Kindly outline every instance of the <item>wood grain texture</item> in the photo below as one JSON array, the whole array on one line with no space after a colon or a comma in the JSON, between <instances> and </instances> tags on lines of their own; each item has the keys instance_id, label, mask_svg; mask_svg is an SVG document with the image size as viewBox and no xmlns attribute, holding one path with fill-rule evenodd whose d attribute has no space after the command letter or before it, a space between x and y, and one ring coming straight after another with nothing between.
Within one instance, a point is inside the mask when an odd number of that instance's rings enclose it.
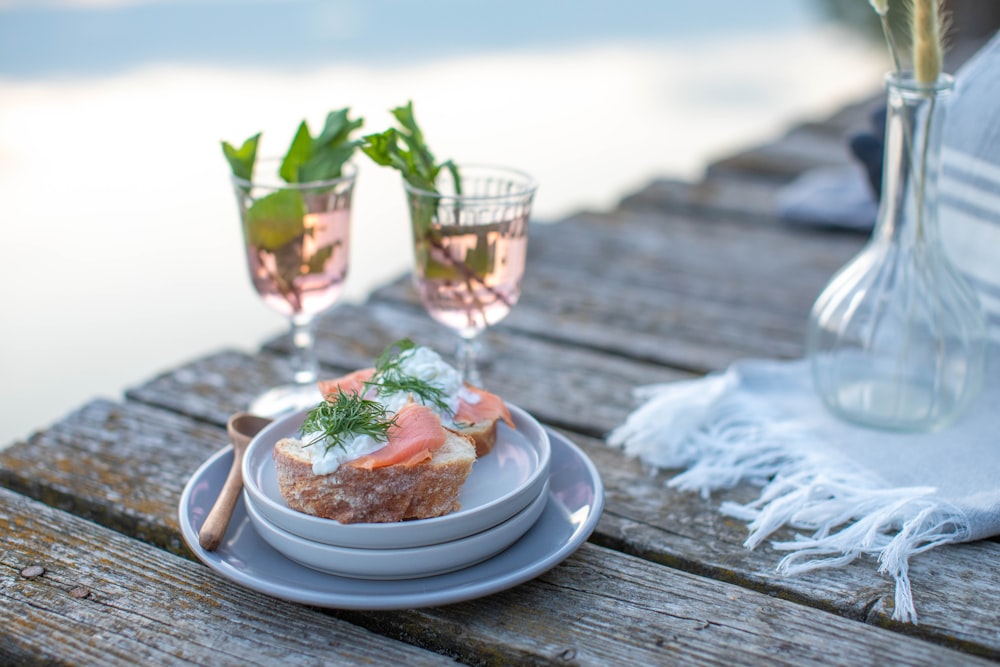
<instances>
[{"instance_id":1,"label":"wood grain texture","mask_svg":"<svg viewBox=\"0 0 1000 667\"><path fill-rule=\"evenodd\" d=\"M622 199L619 205L623 210L651 213L664 212L710 216L716 219L736 219L758 223L773 223L777 208L777 192L772 183L717 176L694 184L669 178L658 178Z\"/></svg>"},{"instance_id":2,"label":"wood grain texture","mask_svg":"<svg viewBox=\"0 0 1000 667\"><path fill-rule=\"evenodd\" d=\"M772 549L769 541L752 551L742 547L748 533L745 523L720 514L718 507L725 501L744 503L755 499L758 491L747 484L703 498L697 493L684 492L665 486L674 471L653 471L635 459L623 459L619 450L582 436L573 436L599 467L607 492L607 506L593 541L665 565L807 604L849 618L860 620L1000 660L1000 640L990 628L996 627L996 611L1000 606L1000 573L994 568L982 568L982 564L1000 559L1000 542L983 541L933 550L911 558L910 571L915 601L920 615L920 625L901 624L891 620L894 604L894 585L891 579L877 573L878 562L866 556L844 567L817 570L798 577L779 576L775 568L785 554ZM774 540L791 539L795 532L788 528L775 534Z\"/></svg>"},{"instance_id":3,"label":"wood grain texture","mask_svg":"<svg viewBox=\"0 0 1000 667\"><path fill-rule=\"evenodd\" d=\"M362 664L453 665L453 659L395 641L308 608L259 595L214 576L207 568L0 488L0 525L5 529L0 558L0 617L4 639L0 644L0 662L7 664L29 663L127 665L251 665ZM40 576L26 577L21 573L35 565L45 570Z\"/></svg>"},{"instance_id":4,"label":"wood grain texture","mask_svg":"<svg viewBox=\"0 0 1000 667\"><path fill-rule=\"evenodd\" d=\"M539 419L549 424L565 425L580 432L602 435L618 424L633 407L631 391L635 386L692 377L687 372L567 344L562 340L522 335L515 331L499 327L486 335L480 364L485 387L501 394L509 401L529 410ZM404 336L435 349L447 359L452 359L456 336L431 319L419 308L399 307L394 304L373 303L363 308L338 309L331 317L323 317L316 328L317 352L324 366L351 370L371 365L374 358L388 345ZM269 343L271 351L287 352L290 344L286 336Z\"/></svg>"},{"instance_id":5,"label":"wood grain texture","mask_svg":"<svg viewBox=\"0 0 1000 667\"><path fill-rule=\"evenodd\" d=\"M761 663L796 665L819 660L836 665L856 665L872 656L882 663L932 665L957 664L968 656L727 584L669 569L597 546L588 546L540 579L490 597L439 608L392 612L340 614L371 631L362 631L304 607L269 599L225 582L199 566L9 492L0 490L0 523L13 527L2 557L4 628L11 641L4 650L13 658L23 651L64 661L139 662L220 664L241 661L263 664L278 659L295 663L323 657L344 660L374 660L382 664L442 664L443 660L378 636L395 637L478 664L561 663L589 665L618 664L654 664L667 659L717 664L753 665ZM29 579L21 574L29 565L40 565L46 573ZM36 634L42 627L47 631L42 647ZM17 613L30 598L30 614ZM155 571L156 586L149 586L150 571Z\"/></svg>"},{"instance_id":6,"label":"wood grain texture","mask_svg":"<svg viewBox=\"0 0 1000 667\"><path fill-rule=\"evenodd\" d=\"M0 453L0 484L34 498L177 553L187 553L179 538L176 510L180 492L187 480L201 462L229 443L224 428L202 423L176 413L152 408L136 403L119 404L102 398L82 407L49 429Z\"/></svg>"},{"instance_id":7,"label":"wood grain texture","mask_svg":"<svg viewBox=\"0 0 1000 667\"><path fill-rule=\"evenodd\" d=\"M252 400L271 387L289 382L293 376L293 368L289 358L265 353L253 355L234 350L220 350L147 379L137 379L136 385L126 389L125 394L130 399L154 404L214 424L223 425L232 413L245 410Z\"/></svg>"},{"instance_id":8,"label":"wood grain texture","mask_svg":"<svg viewBox=\"0 0 1000 667\"><path fill-rule=\"evenodd\" d=\"M852 159L844 137L832 127L814 123L795 126L779 137L769 139L760 144L713 162L707 167L707 177L711 178L723 174L730 174L746 179L770 180L778 184L786 182L811 169L849 164Z\"/></svg>"},{"instance_id":9,"label":"wood grain texture","mask_svg":"<svg viewBox=\"0 0 1000 667\"><path fill-rule=\"evenodd\" d=\"M581 214L561 223L533 226L522 296L509 317L496 327L644 360L698 372L721 369L742 357L796 357L802 353L806 322L811 305L833 273L858 251L864 240L855 235L830 235L811 230L789 230L772 226L696 219L689 216L620 211L613 214ZM421 308L406 276L375 292L373 300Z\"/></svg>"},{"instance_id":10,"label":"wood grain texture","mask_svg":"<svg viewBox=\"0 0 1000 667\"><path fill-rule=\"evenodd\" d=\"M650 567L649 562L588 544L558 567L530 583L490 597L442 608L395 614L348 614L358 622L386 634L411 631L417 612L425 625L463 631L480 642L485 634L494 645L521 649L522 653L582 665L705 664L709 665L812 664L850 665L865 664L963 664L968 656L818 611L805 611L793 603L719 582L665 568Z\"/></svg>"},{"instance_id":11,"label":"wood grain texture","mask_svg":"<svg viewBox=\"0 0 1000 667\"><path fill-rule=\"evenodd\" d=\"M808 577L784 578L773 571L781 555L765 545L752 552L742 547L746 526L717 512L721 500L748 501L754 492L746 486L706 499L664 487L666 474L654 475L602 441L568 433L596 462L606 487L607 505L593 541L642 558L653 567L684 571L850 618L912 634L936 643L1000 659L1000 641L990 633L1000 603L1000 575L981 565L1000 557L1000 544L986 542L935 550L915 558L912 566L921 624L916 627L890 623L893 583L876 573L874 564L867 560L842 568L812 572ZM98 400L59 424L60 437L44 435L0 455L4 484L52 503L59 497L67 509L177 553L189 555L177 534L176 506L185 481L202 461L224 445L224 430L130 401L121 406ZM68 433L115 432L82 451ZM416 638L434 629L404 617ZM145 471L128 464L134 451L149 459ZM75 473L59 472L65 465L48 466L46 462L75 460ZM149 442L186 443L159 449L150 459ZM90 471L104 471L120 466L115 478L102 477ZM442 639L436 648L450 653L458 649ZM142 490L127 485L132 478L142 480ZM420 645L431 646L421 637Z\"/></svg>"}]
</instances>

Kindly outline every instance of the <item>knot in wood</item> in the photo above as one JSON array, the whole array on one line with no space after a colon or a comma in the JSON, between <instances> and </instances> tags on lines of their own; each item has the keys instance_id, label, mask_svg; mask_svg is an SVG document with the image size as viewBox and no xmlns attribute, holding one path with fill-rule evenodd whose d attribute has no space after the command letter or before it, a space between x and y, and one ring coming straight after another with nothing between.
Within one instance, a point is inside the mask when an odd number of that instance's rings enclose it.
<instances>
[{"instance_id":1,"label":"knot in wood","mask_svg":"<svg viewBox=\"0 0 1000 667\"><path fill-rule=\"evenodd\" d=\"M557 656L561 661L569 662L575 659L577 654L576 650L573 648L566 648L560 652Z\"/></svg>"},{"instance_id":2,"label":"knot in wood","mask_svg":"<svg viewBox=\"0 0 1000 667\"><path fill-rule=\"evenodd\" d=\"M87 587L79 586L74 588L69 591L69 595L74 598L79 599L84 599L90 595L90 591Z\"/></svg>"},{"instance_id":3,"label":"knot in wood","mask_svg":"<svg viewBox=\"0 0 1000 667\"><path fill-rule=\"evenodd\" d=\"M20 571L20 575L25 578L31 579L42 575L45 571L44 567L37 565L31 565L25 568Z\"/></svg>"}]
</instances>

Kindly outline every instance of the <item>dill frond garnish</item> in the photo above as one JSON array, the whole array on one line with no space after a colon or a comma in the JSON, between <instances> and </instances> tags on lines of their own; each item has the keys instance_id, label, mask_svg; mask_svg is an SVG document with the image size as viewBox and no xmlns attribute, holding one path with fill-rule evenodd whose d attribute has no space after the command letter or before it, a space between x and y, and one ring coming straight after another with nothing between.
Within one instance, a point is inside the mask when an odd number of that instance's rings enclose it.
<instances>
[{"instance_id":1,"label":"dill frond garnish","mask_svg":"<svg viewBox=\"0 0 1000 667\"><path fill-rule=\"evenodd\" d=\"M395 424L395 415L390 415L385 406L376 401L362 398L355 390L347 394L338 388L337 394L327 396L325 400L309 412L301 428L302 433L320 433L303 446L310 446L322 441L326 442L325 451L329 452L334 447L344 447L349 436L368 435L378 442L384 442L388 440L387 430Z\"/></svg>"},{"instance_id":2,"label":"dill frond garnish","mask_svg":"<svg viewBox=\"0 0 1000 667\"><path fill-rule=\"evenodd\" d=\"M375 373L365 383L365 387L375 387L380 394L409 393L419 402L424 405L432 405L449 414L453 412L447 402L445 389L419 378L405 373L401 367L407 353L418 347L412 340L405 338L397 341L385 349L375 361Z\"/></svg>"}]
</instances>

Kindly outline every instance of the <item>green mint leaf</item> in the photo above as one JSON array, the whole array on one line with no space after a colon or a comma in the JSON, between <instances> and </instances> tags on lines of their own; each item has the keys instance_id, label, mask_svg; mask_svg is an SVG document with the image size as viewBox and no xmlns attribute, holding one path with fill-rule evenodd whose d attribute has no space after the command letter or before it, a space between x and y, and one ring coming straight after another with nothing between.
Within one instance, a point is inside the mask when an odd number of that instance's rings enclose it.
<instances>
[{"instance_id":1,"label":"green mint leaf","mask_svg":"<svg viewBox=\"0 0 1000 667\"><path fill-rule=\"evenodd\" d=\"M350 120L349 109L345 108L328 114L323 131L314 139L311 135L306 121L302 121L291 144L280 169L280 175L288 183L301 183L339 178L342 174L343 167L352 157L360 141L350 139L350 134L363 125L363 119Z\"/></svg>"},{"instance_id":2,"label":"green mint leaf","mask_svg":"<svg viewBox=\"0 0 1000 667\"><path fill-rule=\"evenodd\" d=\"M222 141L222 149L234 175L239 178L250 181L252 178L257 148L261 133L257 133L245 141L240 148L236 148L228 142Z\"/></svg>"},{"instance_id":3,"label":"green mint leaf","mask_svg":"<svg viewBox=\"0 0 1000 667\"><path fill-rule=\"evenodd\" d=\"M424 144L423 133L416 121L413 106L412 99L405 106L392 109L391 113L396 119L402 127L405 130L420 144Z\"/></svg>"},{"instance_id":4,"label":"green mint leaf","mask_svg":"<svg viewBox=\"0 0 1000 667\"><path fill-rule=\"evenodd\" d=\"M315 274L322 273L328 260L333 256L334 251L343 246L340 240L333 244L324 246L316 250L310 258L308 264L308 273Z\"/></svg>"},{"instance_id":5,"label":"green mint leaf","mask_svg":"<svg viewBox=\"0 0 1000 667\"><path fill-rule=\"evenodd\" d=\"M298 235L272 253L274 264L274 271L273 275L277 288L293 308L297 311L301 309L301 302L302 296L296 285L296 281L301 272L302 258L302 237Z\"/></svg>"},{"instance_id":6,"label":"green mint leaf","mask_svg":"<svg viewBox=\"0 0 1000 667\"><path fill-rule=\"evenodd\" d=\"M451 159L442 164L442 168L446 168L451 174L455 188L455 192L458 196L462 194L462 182L458 167Z\"/></svg>"},{"instance_id":7,"label":"green mint leaf","mask_svg":"<svg viewBox=\"0 0 1000 667\"><path fill-rule=\"evenodd\" d=\"M349 107L339 110L330 112L327 117L324 128L314 143L314 152L318 152L324 148L336 148L348 142L352 132L360 128L363 124L363 119L349 120Z\"/></svg>"},{"instance_id":8,"label":"green mint leaf","mask_svg":"<svg viewBox=\"0 0 1000 667\"><path fill-rule=\"evenodd\" d=\"M484 228L476 227L476 234L477 238L475 246L467 250L464 260L464 264L470 268L477 277L484 278L493 271L496 259L496 248L495 243L491 243L489 239L489 230Z\"/></svg>"},{"instance_id":9,"label":"green mint leaf","mask_svg":"<svg viewBox=\"0 0 1000 667\"><path fill-rule=\"evenodd\" d=\"M400 157L397 141L398 133L393 127L381 133L370 134L363 137L363 142L360 149L371 158L376 163L383 166L393 166L393 160Z\"/></svg>"},{"instance_id":10,"label":"green mint leaf","mask_svg":"<svg viewBox=\"0 0 1000 667\"><path fill-rule=\"evenodd\" d=\"M279 168L279 176L288 183L299 183L312 180L326 180L341 177L343 167L350 159L361 141L351 140L350 135L363 125L363 119L349 119L349 108L329 112L322 132L314 139L311 135L306 120L301 122ZM257 151L261 133L257 133L248 139L238 148L225 141L221 142L223 152L234 175L248 181L252 180Z\"/></svg>"},{"instance_id":11,"label":"green mint leaf","mask_svg":"<svg viewBox=\"0 0 1000 667\"><path fill-rule=\"evenodd\" d=\"M313 156L313 142L306 121L302 121L299 126L279 170L279 174L287 183L297 183L302 182L300 171L301 166Z\"/></svg>"},{"instance_id":12,"label":"green mint leaf","mask_svg":"<svg viewBox=\"0 0 1000 667\"><path fill-rule=\"evenodd\" d=\"M338 178L341 174L343 166L352 156L359 143L357 140L335 147L329 148L313 154L309 159L299 166L298 173L301 182L323 181Z\"/></svg>"},{"instance_id":13,"label":"green mint leaf","mask_svg":"<svg viewBox=\"0 0 1000 667\"><path fill-rule=\"evenodd\" d=\"M391 128L381 133L366 135L361 150L379 165L393 168L401 172L404 179L414 187L437 193L436 180L441 168L448 167L454 176L458 176L457 167L450 161L438 164L425 142L423 133L416 120L411 100L406 105L392 109L391 113L399 125L399 128ZM460 192L460 182L456 180L458 191Z\"/></svg>"},{"instance_id":14,"label":"green mint leaf","mask_svg":"<svg viewBox=\"0 0 1000 667\"><path fill-rule=\"evenodd\" d=\"M251 245L273 252L304 233L303 217L307 211L300 193L294 190L279 190L255 201L247 211L244 220L246 238Z\"/></svg>"}]
</instances>

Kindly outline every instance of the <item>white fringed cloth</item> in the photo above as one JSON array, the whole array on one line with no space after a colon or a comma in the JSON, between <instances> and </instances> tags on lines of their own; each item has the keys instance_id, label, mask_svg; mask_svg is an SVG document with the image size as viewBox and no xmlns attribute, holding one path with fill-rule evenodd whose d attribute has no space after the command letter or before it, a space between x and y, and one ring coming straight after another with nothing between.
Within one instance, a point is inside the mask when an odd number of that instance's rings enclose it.
<instances>
[{"instance_id":1,"label":"white fringed cloth","mask_svg":"<svg viewBox=\"0 0 1000 667\"><path fill-rule=\"evenodd\" d=\"M879 570L895 579L894 620L917 622L908 573L909 558L931 548L1000 534L1000 121L1000 32L956 74L956 87L945 120L939 193L941 234L945 248L976 290L987 315L992 343L984 393L959 422L932 434L903 434L864 429L838 420L826 411L813 389L808 364L803 361L744 361L722 373L697 380L639 389L638 396L643 403L608 439L653 466L686 470L670 480L668 485L705 494L746 481L762 487L759 498L748 504L722 503L721 512L748 521L747 547L754 548L784 526L807 532L772 545L787 554L777 565L777 571L791 575L850 563L863 554L877 557Z\"/></svg>"},{"instance_id":2,"label":"white fringed cloth","mask_svg":"<svg viewBox=\"0 0 1000 667\"><path fill-rule=\"evenodd\" d=\"M776 566L779 573L797 575L817 568L842 566L865 554L877 557L879 570L895 580L894 620L917 623L908 573L909 558L939 545L977 540L1000 533L1000 383L994 381L958 421L935 433L907 434L867 429L838 420L826 410L813 388L807 361L746 360L735 364L725 372L699 379L641 388L636 392L642 404L607 440L656 468L685 469L667 482L669 486L708 494L746 481L762 488L759 497L749 504L721 503L720 512L747 521L749 532L745 545L752 549L786 526L803 532L788 541L774 541L771 547L787 553ZM987 378L1000 378L1000 364L993 363ZM990 351L995 362L999 355L995 346Z\"/></svg>"}]
</instances>

